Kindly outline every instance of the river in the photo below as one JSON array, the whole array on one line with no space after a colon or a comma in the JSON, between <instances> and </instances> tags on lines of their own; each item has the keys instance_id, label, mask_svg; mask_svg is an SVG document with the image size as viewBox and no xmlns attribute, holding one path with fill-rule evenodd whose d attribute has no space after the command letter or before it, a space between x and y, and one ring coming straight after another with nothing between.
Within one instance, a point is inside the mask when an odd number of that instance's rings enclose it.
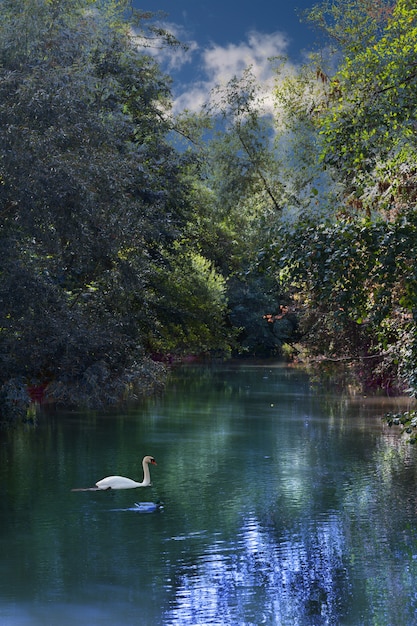
<instances>
[{"instance_id":1,"label":"river","mask_svg":"<svg viewBox=\"0 0 417 626\"><path fill-rule=\"evenodd\" d=\"M138 406L105 412L61 411L40 413L36 424L1 433L0 454L0 623L4 626L246 626L252 625L289 626L407 626L417 623L417 449L379 419L385 411L396 409L405 400L340 394L313 383L304 371L277 364L231 364L190 366L175 370L165 393ZM151 466L152 486L125 491L71 492L71 488L88 487L111 473L142 480L141 460L145 454L154 455L158 466ZM163 509L146 513L134 503L162 501Z\"/></svg>"}]
</instances>

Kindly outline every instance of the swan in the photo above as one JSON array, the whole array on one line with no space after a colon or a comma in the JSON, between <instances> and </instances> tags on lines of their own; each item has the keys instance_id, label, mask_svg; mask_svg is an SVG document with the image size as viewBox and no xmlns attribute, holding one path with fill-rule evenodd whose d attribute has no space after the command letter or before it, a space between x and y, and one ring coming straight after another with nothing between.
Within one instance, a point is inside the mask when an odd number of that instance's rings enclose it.
<instances>
[{"instance_id":1,"label":"swan","mask_svg":"<svg viewBox=\"0 0 417 626\"><path fill-rule=\"evenodd\" d=\"M149 464L158 465L152 456L148 455L142 459L143 474L144 474L142 482L138 482L126 477L115 475L106 477L98 481L95 485L95 487L85 488L80 488L72 489L72 491L91 491L115 489L128 489L140 487L146 487L151 485L151 480L150 475Z\"/></svg>"},{"instance_id":2,"label":"swan","mask_svg":"<svg viewBox=\"0 0 417 626\"><path fill-rule=\"evenodd\" d=\"M142 463L144 477L142 482L138 482L122 476L111 476L104 478L96 483L96 487L101 490L114 489L127 489L141 487L146 487L151 485L151 480L150 475L149 464L157 465L157 464L154 458L148 455L143 458Z\"/></svg>"}]
</instances>

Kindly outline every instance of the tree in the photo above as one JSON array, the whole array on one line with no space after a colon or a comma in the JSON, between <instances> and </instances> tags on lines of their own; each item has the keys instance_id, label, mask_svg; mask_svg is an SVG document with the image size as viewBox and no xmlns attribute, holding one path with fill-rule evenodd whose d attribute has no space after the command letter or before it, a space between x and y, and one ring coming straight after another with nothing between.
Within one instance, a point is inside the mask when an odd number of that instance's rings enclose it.
<instances>
[{"instance_id":1,"label":"tree","mask_svg":"<svg viewBox=\"0 0 417 626\"><path fill-rule=\"evenodd\" d=\"M280 304L286 297L273 273L266 271L259 262L259 252L269 240L277 222L284 210L288 195L281 173L282 163L274 142L273 117L265 105L259 88L249 68L241 76L232 78L226 86L215 90L206 111L214 121L212 125L214 129L205 149L205 164L202 173L206 186L212 192L211 213L218 228L214 241L218 242L207 254L227 279L227 295L229 310L228 321L238 332L239 349L245 353L261 355L281 354L283 342L291 338L288 333L273 333L264 316L270 311L279 311Z\"/></svg>"},{"instance_id":2,"label":"tree","mask_svg":"<svg viewBox=\"0 0 417 626\"><path fill-rule=\"evenodd\" d=\"M136 38L123 16L131 3L108 0L68 2L40 1L19 3L3 2L0 7L1 117L0 180L1 221L0 236L0 357L2 385L13 379L35 384L53 381L55 392L67 399L116 400L143 372L144 340L152 314L149 295L153 290L164 247L170 248L187 219L187 189L181 178L181 157L168 142L170 96L168 79L162 75L157 64L137 46Z\"/></svg>"},{"instance_id":3,"label":"tree","mask_svg":"<svg viewBox=\"0 0 417 626\"><path fill-rule=\"evenodd\" d=\"M215 269L212 263L196 251L190 241L177 242L165 265L160 269L158 287L152 307L155 313L155 322L149 337L149 349L153 352L173 357L186 354L208 356L212 355L225 356L228 352L230 333L225 327L225 314L227 305L225 280ZM166 272L166 265L170 270Z\"/></svg>"},{"instance_id":4,"label":"tree","mask_svg":"<svg viewBox=\"0 0 417 626\"><path fill-rule=\"evenodd\" d=\"M283 278L288 280L300 303L304 338L313 353L325 355L331 359L357 360L363 380L387 387L397 384L416 393L415 358L416 351L415 312L417 293L412 259L415 246L415 133L413 118L416 104L414 60L416 11L411 2L400 0L392 11L389 2L371 3L361 0L320 5L310 14L338 44L339 63L333 75L318 65L316 78L321 87L319 95L311 99L313 106L303 108L288 96L285 109L297 121L305 115L310 129L317 134L323 172L330 172L339 190L332 210L319 214L315 211L308 210L289 226L280 225L280 244L274 247L275 261Z\"/></svg>"},{"instance_id":5,"label":"tree","mask_svg":"<svg viewBox=\"0 0 417 626\"><path fill-rule=\"evenodd\" d=\"M317 118L318 128L324 139L323 159L325 163L336 167L356 200L356 205L368 210L377 210L389 208L389 198L398 199L398 194L392 193L399 186L404 193L405 183L411 193L410 200L414 198L414 183L410 179L412 165L415 161L415 118L417 73L415 59L415 44L417 36L417 11L410 0L399 0L393 9L391 2L382 2L374 6L361 0L356 0L348 16L352 16L352 9L357 8L357 16L364 15L364 21L355 20L354 24L345 14L340 20L337 31L342 30L348 34L345 38L341 37L343 58L337 71L329 80L328 90L329 98L328 105Z\"/></svg>"}]
</instances>

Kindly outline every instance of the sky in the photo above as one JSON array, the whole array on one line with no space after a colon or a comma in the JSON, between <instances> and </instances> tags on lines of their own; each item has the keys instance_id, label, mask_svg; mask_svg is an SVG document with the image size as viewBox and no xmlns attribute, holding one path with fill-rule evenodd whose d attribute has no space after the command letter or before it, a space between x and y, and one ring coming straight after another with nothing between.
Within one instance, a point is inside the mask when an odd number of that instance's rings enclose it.
<instances>
[{"instance_id":1,"label":"sky","mask_svg":"<svg viewBox=\"0 0 417 626\"><path fill-rule=\"evenodd\" d=\"M236 75L240 75L244 68L250 65L256 78L267 87L272 79L272 68L268 58L276 56L287 56L291 66L299 65L313 48L318 35L310 25L300 21L299 12L315 5L319 0L193 0L134 0L134 8L155 12L163 11L165 15L162 21L164 27L171 32L182 42L188 44L188 51L156 50L152 52L159 60L163 69L167 71L173 79L174 110L178 111L183 109L198 110L214 86L225 83Z\"/></svg>"}]
</instances>

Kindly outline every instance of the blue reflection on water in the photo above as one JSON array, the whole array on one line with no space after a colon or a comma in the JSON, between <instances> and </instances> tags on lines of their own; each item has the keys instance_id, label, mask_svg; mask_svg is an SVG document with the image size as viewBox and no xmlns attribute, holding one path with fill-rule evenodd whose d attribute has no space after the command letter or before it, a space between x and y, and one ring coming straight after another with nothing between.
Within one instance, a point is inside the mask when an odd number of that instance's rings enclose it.
<instances>
[{"instance_id":1,"label":"blue reflection on water","mask_svg":"<svg viewBox=\"0 0 417 626\"><path fill-rule=\"evenodd\" d=\"M125 508L120 508L110 509L110 511L116 512L120 512L127 511L125 512L146 513L153 513L162 511L164 507L163 503L157 502L137 502L133 506Z\"/></svg>"},{"instance_id":2,"label":"blue reflection on water","mask_svg":"<svg viewBox=\"0 0 417 626\"><path fill-rule=\"evenodd\" d=\"M284 536L278 542L269 529L265 528L253 514L245 519L234 545L220 541L214 541L197 561L192 563L182 562L178 563L179 575L175 600L165 617L165 625L218 624L220 615L222 624L301 624L305 625L338 624L343 611L339 598L349 597L349 581L343 553L343 529L341 519L336 514L318 523L315 528L300 528L298 533Z\"/></svg>"}]
</instances>

